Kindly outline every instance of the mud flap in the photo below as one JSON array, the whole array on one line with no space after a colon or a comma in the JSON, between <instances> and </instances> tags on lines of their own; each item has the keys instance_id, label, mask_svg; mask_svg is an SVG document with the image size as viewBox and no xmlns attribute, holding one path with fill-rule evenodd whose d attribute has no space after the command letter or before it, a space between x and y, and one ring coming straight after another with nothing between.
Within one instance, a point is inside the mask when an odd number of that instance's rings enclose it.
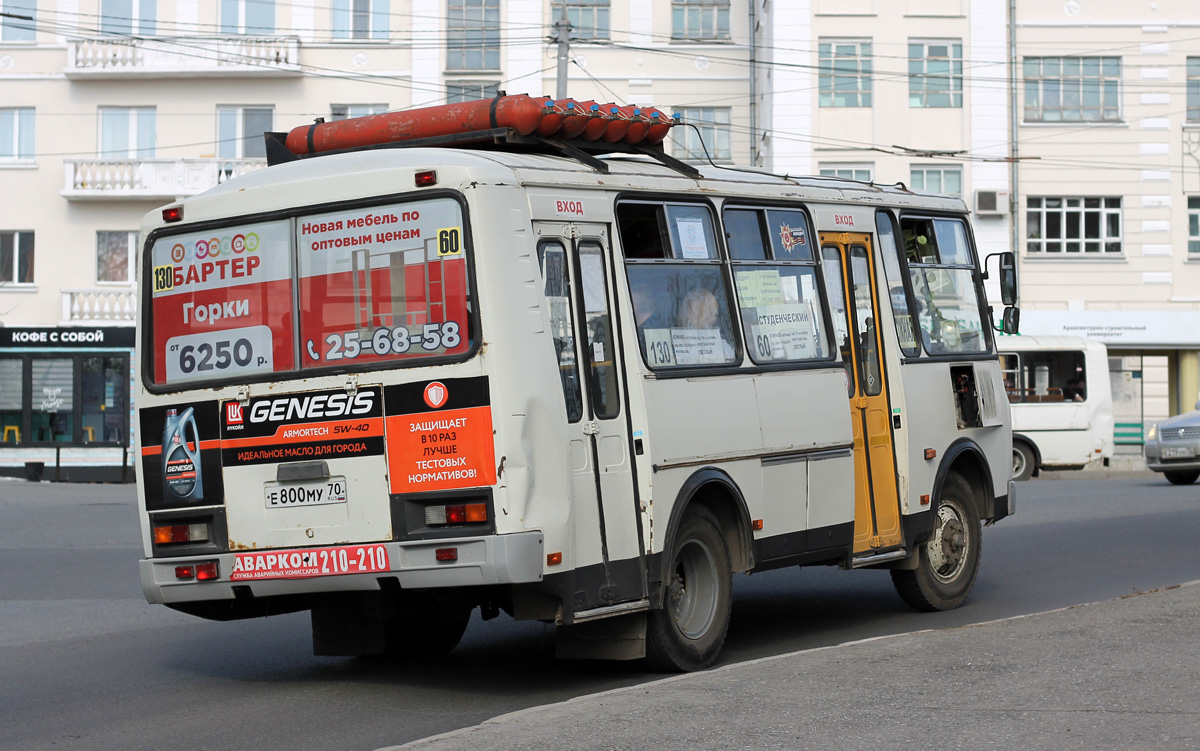
<instances>
[{"instance_id":1,"label":"mud flap","mask_svg":"<svg viewBox=\"0 0 1200 751\"><path fill-rule=\"evenodd\" d=\"M556 635L556 658L563 659L632 660L644 658L646 653L646 636L647 612L639 612L568 626L559 626Z\"/></svg>"}]
</instances>

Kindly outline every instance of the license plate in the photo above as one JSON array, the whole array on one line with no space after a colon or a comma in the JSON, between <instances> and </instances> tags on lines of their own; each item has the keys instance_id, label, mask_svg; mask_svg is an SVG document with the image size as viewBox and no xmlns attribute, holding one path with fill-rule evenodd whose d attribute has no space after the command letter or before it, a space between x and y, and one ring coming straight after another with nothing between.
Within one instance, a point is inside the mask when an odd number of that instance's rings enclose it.
<instances>
[{"instance_id":1,"label":"license plate","mask_svg":"<svg viewBox=\"0 0 1200 751\"><path fill-rule=\"evenodd\" d=\"M1161 456L1163 459L1182 458L1191 458L1195 456L1194 448L1189 447L1163 447L1161 450Z\"/></svg>"},{"instance_id":2,"label":"license plate","mask_svg":"<svg viewBox=\"0 0 1200 751\"><path fill-rule=\"evenodd\" d=\"M345 476L338 476L315 481L295 483L269 483L265 485L265 505L267 509L347 503L346 486Z\"/></svg>"},{"instance_id":3,"label":"license plate","mask_svg":"<svg viewBox=\"0 0 1200 751\"><path fill-rule=\"evenodd\" d=\"M286 550L269 552L240 553L236 555L232 572L228 578L233 581L245 581L317 577L323 576L382 572L391 570L387 548L379 544Z\"/></svg>"}]
</instances>

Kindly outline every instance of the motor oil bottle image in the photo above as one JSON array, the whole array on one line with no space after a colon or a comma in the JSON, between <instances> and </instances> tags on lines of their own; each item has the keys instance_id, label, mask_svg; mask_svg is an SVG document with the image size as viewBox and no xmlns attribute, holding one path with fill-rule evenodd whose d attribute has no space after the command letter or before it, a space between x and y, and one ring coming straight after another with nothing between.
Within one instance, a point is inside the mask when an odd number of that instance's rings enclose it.
<instances>
[{"instance_id":1,"label":"motor oil bottle image","mask_svg":"<svg viewBox=\"0 0 1200 751\"><path fill-rule=\"evenodd\" d=\"M180 416L174 408L167 410L164 428L162 453L163 461L163 491L165 500L176 499L197 502L203 500L203 488L201 472L201 462L198 431L193 413L193 408L189 407Z\"/></svg>"}]
</instances>

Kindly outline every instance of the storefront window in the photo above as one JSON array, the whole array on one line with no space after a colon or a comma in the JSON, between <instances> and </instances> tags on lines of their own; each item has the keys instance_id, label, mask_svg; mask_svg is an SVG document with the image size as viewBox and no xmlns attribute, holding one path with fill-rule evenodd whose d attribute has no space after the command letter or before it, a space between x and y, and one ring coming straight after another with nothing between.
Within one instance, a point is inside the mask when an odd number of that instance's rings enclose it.
<instances>
[{"instance_id":1,"label":"storefront window","mask_svg":"<svg viewBox=\"0 0 1200 751\"><path fill-rule=\"evenodd\" d=\"M39 355L0 355L0 447L51 445L64 446L127 445L130 393L128 356L118 353L87 354L51 356Z\"/></svg>"},{"instance_id":2,"label":"storefront window","mask_svg":"<svg viewBox=\"0 0 1200 751\"><path fill-rule=\"evenodd\" d=\"M81 390L82 434L79 438L85 443L120 443L126 410L125 397L127 383L124 357L82 357L81 362Z\"/></svg>"},{"instance_id":3,"label":"storefront window","mask_svg":"<svg viewBox=\"0 0 1200 751\"><path fill-rule=\"evenodd\" d=\"M23 408L22 388L23 384L22 359L0 359L0 445L22 444Z\"/></svg>"},{"instance_id":4,"label":"storefront window","mask_svg":"<svg viewBox=\"0 0 1200 751\"><path fill-rule=\"evenodd\" d=\"M73 359L36 359L31 360L31 420L32 440L38 442L72 442L74 438L74 412Z\"/></svg>"}]
</instances>

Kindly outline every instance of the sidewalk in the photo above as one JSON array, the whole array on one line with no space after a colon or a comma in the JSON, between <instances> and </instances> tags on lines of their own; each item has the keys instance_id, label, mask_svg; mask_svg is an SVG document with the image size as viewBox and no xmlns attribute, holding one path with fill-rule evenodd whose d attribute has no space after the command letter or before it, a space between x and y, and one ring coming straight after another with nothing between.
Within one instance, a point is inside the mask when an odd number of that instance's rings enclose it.
<instances>
[{"instance_id":1,"label":"sidewalk","mask_svg":"<svg viewBox=\"0 0 1200 751\"><path fill-rule=\"evenodd\" d=\"M1083 750L1149 748L1157 751L1200 748L1200 587L1194 582L1180 587L1044 613L971 626L879 638L730 665L702 673L679 676L501 716L477 726L392 748L424 751L526 749L674 751L749 749L877 750L890 748Z\"/></svg>"}]
</instances>

